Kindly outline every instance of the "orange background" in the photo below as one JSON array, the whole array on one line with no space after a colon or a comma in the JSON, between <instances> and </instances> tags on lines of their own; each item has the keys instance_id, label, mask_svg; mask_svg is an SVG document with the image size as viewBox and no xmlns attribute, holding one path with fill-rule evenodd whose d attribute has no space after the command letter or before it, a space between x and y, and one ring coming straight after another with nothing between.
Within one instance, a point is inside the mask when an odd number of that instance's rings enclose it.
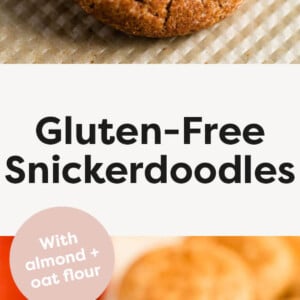
<instances>
[{"instance_id":1,"label":"orange background","mask_svg":"<svg viewBox=\"0 0 300 300\"><path fill-rule=\"evenodd\" d=\"M16 286L13 280L10 270L9 261L9 257L10 249L13 238L14 237L0 237L0 299L3 300L24 300L25 298L20 292Z\"/></svg>"}]
</instances>

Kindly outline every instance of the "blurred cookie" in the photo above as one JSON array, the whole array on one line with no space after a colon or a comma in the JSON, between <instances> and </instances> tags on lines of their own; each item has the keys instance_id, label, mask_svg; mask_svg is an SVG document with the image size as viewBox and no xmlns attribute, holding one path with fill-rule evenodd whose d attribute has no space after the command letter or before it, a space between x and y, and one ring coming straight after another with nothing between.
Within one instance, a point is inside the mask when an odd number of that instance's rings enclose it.
<instances>
[{"instance_id":1,"label":"blurred cookie","mask_svg":"<svg viewBox=\"0 0 300 300\"><path fill-rule=\"evenodd\" d=\"M281 295L290 285L295 272L295 262L290 247L282 238L276 237L191 237L186 239L185 243L189 244L200 243L205 243L208 239L231 249L241 256L248 264L252 270L255 277L257 294L259 300L272 300Z\"/></svg>"},{"instance_id":2,"label":"blurred cookie","mask_svg":"<svg viewBox=\"0 0 300 300\"><path fill-rule=\"evenodd\" d=\"M288 294L277 299L280 300L300 300L300 294L298 293L294 294L293 292L289 292Z\"/></svg>"},{"instance_id":3,"label":"blurred cookie","mask_svg":"<svg viewBox=\"0 0 300 300\"><path fill-rule=\"evenodd\" d=\"M255 300L255 296L253 286L252 276L246 264L233 252L221 246L212 243L208 243L204 245L190 246L178 246L162 248L149 252L139 259L132 265L124 276L120 286L119 295L119 300L229 300Z\"/></svg>"},{"instance_id":4,"label":"blurred cookie","mask_svg":"<svg viewBox=\"0 0 300 300\"><path fill-rule=\"evenodd\" d=\"M112 26L117 29L133 35L151 37L168 37L188 34L210 26L223 19L234 11L242 0L148 0L76 0L86 12L93 15L99 20L104 23Z\"/></svg>"},{"instance_id":5,"label":"blurred cookie","mask_svg":"<svg viewBox=\"0 0 300 300\"><path fill-rule=\"evenodd\" d=\"M293 252L293 254L295 258L295 265L296 271L293 281L289 290L289 292L293 295L297 295L298 298L299 296L299 300L300 300L300 237L292 236L288 237L284 237L284 238L290 246Z\"/></svg>"},{"instance_id":6,"label":"blurred cookie","mask_svg":"<svg viewBox=\"0 0 300 300\"><path fill-rule=\"evenodd\" d=\"M300 294L298 293L294 294L293 292L289 292L288 294L277 299L280 300L300 300Z\"/></svg>"}]
</instances>

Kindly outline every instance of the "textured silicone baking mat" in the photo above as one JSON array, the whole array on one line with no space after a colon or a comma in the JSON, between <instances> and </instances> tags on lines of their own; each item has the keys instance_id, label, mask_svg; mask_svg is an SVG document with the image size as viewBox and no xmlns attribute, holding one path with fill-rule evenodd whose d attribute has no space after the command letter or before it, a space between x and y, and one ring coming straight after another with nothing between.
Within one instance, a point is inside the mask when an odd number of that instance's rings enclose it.
<instances>
[{"instance_id":1,"label":"textured silicone baking mat","mask_svg":"<svg viewBox=\"0 0 300 300\"><path fill-rule=\"evenodd\" d=\"M191 36L161 40L157 40L129 37L99 23L92 17L87 15L71 0L0 0L0 63L7 63L300 63L300 0L244 0L244 4L240 8L233 16L209 29L204 30Z\"/></svg>"}]
</instances>

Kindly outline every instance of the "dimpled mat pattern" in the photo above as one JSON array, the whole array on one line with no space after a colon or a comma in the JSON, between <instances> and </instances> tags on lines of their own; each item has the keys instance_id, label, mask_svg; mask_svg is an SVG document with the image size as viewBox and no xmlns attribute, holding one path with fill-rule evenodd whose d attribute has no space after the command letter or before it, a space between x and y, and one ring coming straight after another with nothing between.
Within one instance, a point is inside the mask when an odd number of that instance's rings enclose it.
<instances>
[{"instance_id":1,"label":"dimpled mat pattern","mask_svg":"<svg viewBox=\"0 0 300 300\"><path fill-rule=\"evenodd\" d=\"M0 0L0 63L7 63L300 63L300 0L244 0L244 3L234 15L211 28L187 37L157 40L129 37L97 22L93 17L87 15L71 0Z\"/></svg>"}]
</instances>

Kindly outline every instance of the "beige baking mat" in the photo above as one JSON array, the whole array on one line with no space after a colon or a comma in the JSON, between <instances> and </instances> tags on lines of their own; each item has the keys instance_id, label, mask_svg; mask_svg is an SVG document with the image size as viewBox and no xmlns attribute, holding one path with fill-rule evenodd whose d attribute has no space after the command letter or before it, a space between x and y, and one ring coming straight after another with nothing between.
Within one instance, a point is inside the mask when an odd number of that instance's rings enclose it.
<instances>
[{"instance_id":1,"label":"beige baking mat","mask_svg":"<svg viewBox=\"0 0 300 300\"><path fill-rule=\"evenodd\" d=\"M233 16L211 28L190 36L163 40L155 40L129 37L104 26L86 14L71 0L0 0L0 63L7 63L300 63L300 0L244 0L244 4L240 8Z\"/></svg>"}]
</instances>

